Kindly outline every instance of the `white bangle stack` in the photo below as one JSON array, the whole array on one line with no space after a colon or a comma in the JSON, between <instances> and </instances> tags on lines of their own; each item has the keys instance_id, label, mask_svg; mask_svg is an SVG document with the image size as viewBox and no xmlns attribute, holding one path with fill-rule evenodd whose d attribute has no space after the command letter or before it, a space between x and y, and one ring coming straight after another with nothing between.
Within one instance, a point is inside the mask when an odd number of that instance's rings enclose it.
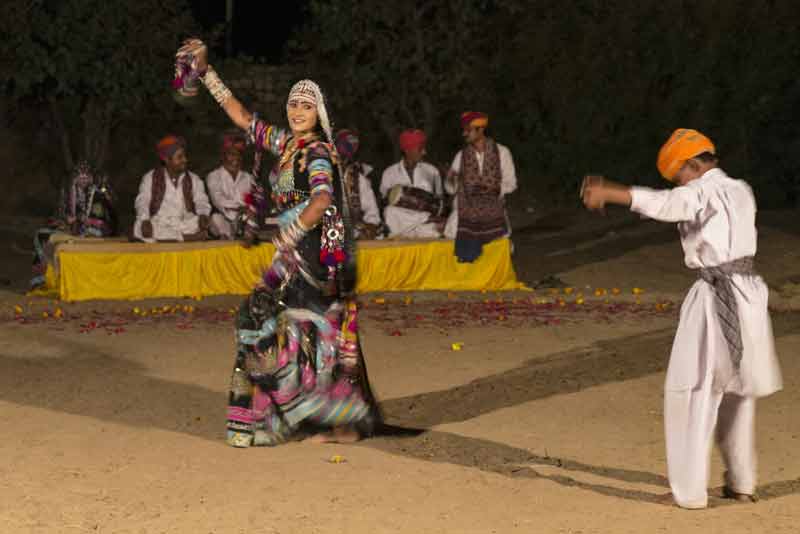
<instances>
[{"instance_id":1,"label":"white bangle stack","mask_svg":"<svg viewBox=\"0 0 800 534\"><path fill-rule=\"evenodd\" d=\"M203 83L209 91L211 95L220 106L224 106L227 100L232 96L232 92L227 88L211 65L208 65L206 72L201 78Z\"/></svg>"}]
</instances>

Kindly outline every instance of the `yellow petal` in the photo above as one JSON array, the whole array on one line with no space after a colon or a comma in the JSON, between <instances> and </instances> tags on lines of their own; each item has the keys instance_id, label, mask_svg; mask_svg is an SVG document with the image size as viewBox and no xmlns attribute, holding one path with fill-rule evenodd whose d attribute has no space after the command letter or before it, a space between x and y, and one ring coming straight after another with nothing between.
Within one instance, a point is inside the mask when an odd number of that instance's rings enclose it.
<instances>
[{"instance_id":1,"label":"yellow petal","mask_svg":"<svg viewBox=\"0 0 800 534\"><path fill-rule=\"evenodd\" d=\"M463 343L461 342L456 342L451 344L451 349L454 351L458 351L462 350L463 346Z\"/></svg>"}]
</instances>

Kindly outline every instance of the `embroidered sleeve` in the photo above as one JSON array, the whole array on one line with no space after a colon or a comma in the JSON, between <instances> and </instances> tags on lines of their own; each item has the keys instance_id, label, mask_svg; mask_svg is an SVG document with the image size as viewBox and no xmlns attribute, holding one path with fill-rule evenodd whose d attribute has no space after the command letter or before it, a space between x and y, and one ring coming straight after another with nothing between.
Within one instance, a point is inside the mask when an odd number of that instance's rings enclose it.
<instances>
[{"instance_id":1,"label":"embroidered sleeve","mask_svg":"<svg viewBox=\"0 0 800 534\"><path fill-rule=\"evenodd\" d=\"M326 192L332 195L334 194L333 183L333 168L329 152L323 144L318 143L313 146L309 147L308 160L309 182L310 194L313 196L322 192Z\"/></svg>"},{"instance_id":2,"label":"embroidered sleeve","mask_svg":"<svg viewBox=\"0 0 800 534\"><path fill-rule=\"evenodd\" d=\"M287 140L290 136L286 130L267 123L254 115L248 131L250 142L270 152L276 156L280 156Z\"/></svg>"}]
</instances>

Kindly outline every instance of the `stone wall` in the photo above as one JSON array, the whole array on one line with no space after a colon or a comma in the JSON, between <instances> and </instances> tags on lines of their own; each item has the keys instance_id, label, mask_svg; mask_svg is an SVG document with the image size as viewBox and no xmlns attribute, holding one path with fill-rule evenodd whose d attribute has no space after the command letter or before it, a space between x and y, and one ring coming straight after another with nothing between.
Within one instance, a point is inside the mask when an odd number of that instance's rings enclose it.
<instances>
[{"instance_id":1,"label":"stone wall","mask_svg":"<svg viewBox=\"0 0 800 534\"><path fill-rule=\"evenodd\" d=\"M237 61L228 61L216 67L222 78L238 98L244 103L247 108L262 114L270 120L275 120L285 113L286 98L291 87L301 77L298 73L302 70L293 66L244 63Z\"/></svg>"}]
</instances>

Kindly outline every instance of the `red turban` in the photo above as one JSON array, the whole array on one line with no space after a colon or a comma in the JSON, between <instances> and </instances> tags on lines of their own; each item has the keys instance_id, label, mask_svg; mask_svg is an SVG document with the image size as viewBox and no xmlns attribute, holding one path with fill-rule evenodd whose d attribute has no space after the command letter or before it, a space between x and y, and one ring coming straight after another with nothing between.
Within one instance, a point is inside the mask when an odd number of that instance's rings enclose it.
<instances>
[{"instance_id":1,"label":"red turban","mask_svg":"<svg viewBox=\"0 0 800 534\"><path fill-rule=\"evenodd\" d=\"M461 114L461 123L462 129L469 127L488 127L488 115L484 113L472 111L468 111Z\"/></svg>"},{"instance_id":2,"label":"red turban","mask_svg":"<svg viewBox=\"0 0 800 534\"><path fill-rule=\"evenodd\" d=\"M246 144L244 139L241 135L237 134L228 134L224 136L222 146L222 152L224 153L230 150L234 150L240 153L244 152Z\"/></svg>"},{"instance_id":3,"label":"red turban","mask_svg":"<svg viewBox=\"0 0 800 534\"><path fill-rule=\"evenodd\" d=\"M403 131L400 135L399 140L400 147L403 152L407 152L411 150L422 148L426 145L427 138L425 132L416 128Z\"/></svg>"},{"instance_id":4,"label":"red turban","mask_svg":"<svg viewBox=\"0 0 800 534\"><path fill-rule=\"evenodd\" d=\"M178 149L186 149L186 142L184 138L172 135L167 135L157 143L156 148L159 158L163 161L170 159L176 153Z\"/></svg>"},{"instance_id":5,"label":"red turban","mask_svg":"<svg viewBox=\"0 0 800 534\"><path fill-rule=\"evenodd\" d=\"M715 147L709 138L697 131L692 129L678 129L673 133L660 150L658 155L657 164L659 171L666 180L672 181L677 173L687 160L706 152L713 154L715 153Z\"/></svg>"}]
</instances>

